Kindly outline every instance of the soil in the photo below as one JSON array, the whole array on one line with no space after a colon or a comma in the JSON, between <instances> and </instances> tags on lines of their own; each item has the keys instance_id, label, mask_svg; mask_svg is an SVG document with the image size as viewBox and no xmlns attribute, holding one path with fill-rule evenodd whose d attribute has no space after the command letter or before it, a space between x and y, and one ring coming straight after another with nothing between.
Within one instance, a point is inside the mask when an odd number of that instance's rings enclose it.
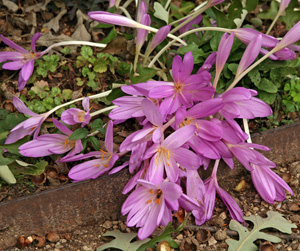
<instances>
[{"instance_id":1,"label":"soil","mask_svg":"<svg viewBox=\"0 0 300 251\"><path fill-rule=\"evenodd\" d=\"M287 194L286 200L271 205L263 201L257 193L252 183L250 174L246 171L239 177L228 177L220 180L220 186L227 191L234 197L246 216L255 215L266 217L266 212L270 210L278 212L291 222L297 225L298 229L293 229L293 235L280 235L282 242L274 244L275 250L300 250L300 188L299 184L300 176L300 162L286 163L276 168L275 172L281 176L292 188L295 195ZM183 231L172 238L181 246L178 250L186 251L191 250L227 250L228 246L225 241L229 238L239 239L235 232L230 230L228 226L231 218L224 204L217 197L213 219L200 226L193 225L193 217L190 217L187 225ZM118 229L124 232L133 232L137 230L126 227L126 221L106 221L92 226L82 226L72 232L66 233L51 233L55 238L50 241L44 236L39 236L39 232L31 236L35 240L28 246L21 250L75 250L91 251L112 239L102 236L105 232ZM22 46L28 47L30 43L29 36L36 31L41 31L43 24L50 21L58 12L58 8L51 3L46 10L39 10L35 12L35 23L27 22L31 15L25 11L26 7L36 5L35 1L28 0L19 2L19 9L15 12L0 4L0 33ZM0 202L21 196L25 196L66 184L70 182L66 175L71 166L67 164L50 164L42 175L33 177L25 176L19 176L17 184L8 186L1 182ZM0 95L1 107L15 111L10 102L12 96L27 93L30 88L25 88L20 94L16 87L18 75L10 71L1 71L0 81L2 90ZM75 92L79 90L78 98L92 92L89 88L80 89L75 83L77 73L71 68L67 73L63 71L56 73L54 77L49 75L44 79L49 83L50 87L55 86L59 83L64 83L62 88L70 88ZM69 36L75 31L76 19L71 17L76 1L64 1L69 2L68 13L59 22L59 30L55 32L55 36L62 34ZM119 145L124 138L137 125L129 123L126 127L115 129L114 142ZM124 59L133 57L129 49L122 50L116 45L110 45L109 52ZM122 76L101 75L102 83L109 83ZM158 227L151 237L157 236L164 231L164 227ZM92 33L92 39L99 39L106 35L102 33ZM74 58L65 58L66 64L71 66L74 62ZM16 236L20 243L30 236ZM102 10L107 9L107 4L99 3L98 7ZM102 108L102 104L92 104L95 110ZM109 84L104 84L101 91L109 89ZM256 241L257 246L265 245L264 241ZM0 51L8 48L1 42ZM16 251L20 248L14 247L6 251ZM205 233L206 237L199 238L200 233ZM83 6L82 11L87 10L89 6ZM241 188L233 190L239 184ZM176 216L174 225L178 225ZM42 50L43 46L37 49ZM101 117L104 121L106 117ZM255 128L255 123L251 129Z\"/></svg>"}]
</instances>

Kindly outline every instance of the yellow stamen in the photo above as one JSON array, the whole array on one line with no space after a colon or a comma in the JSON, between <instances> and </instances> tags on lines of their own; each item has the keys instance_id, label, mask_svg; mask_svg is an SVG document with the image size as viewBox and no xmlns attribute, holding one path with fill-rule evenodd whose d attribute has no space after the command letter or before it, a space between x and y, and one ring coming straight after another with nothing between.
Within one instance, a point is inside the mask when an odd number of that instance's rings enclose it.
<instances>
[{"instance_id":1,"label":"yellow stamen","mask_svg":"<svg viewBox=\"0 0 300 251\"><path fill-rule=\"evenodd\" d=\"M147 204L151 202L153 201L150 199L146 202Z\"/></svg>"},{"instance_id":2,"label":"yellow stamen","mask_svg":"<svg viewBox=\"0 0 300 251\"><path fill-rule=\"evenodd\" d=\"M159 197L157 200L156 198L156 203L160 205L160 201L161 199Z\"/></svg>"},{"instance_id":3,"label":"yellow stamen","mask_svg":"<svg viewBox=\"0 0 300 251\"><path fill-rule=\"evenodd\" d=\"M151 189L148 191L152 194L154 194L153 190Z\"/></svg>"}]
</instances>

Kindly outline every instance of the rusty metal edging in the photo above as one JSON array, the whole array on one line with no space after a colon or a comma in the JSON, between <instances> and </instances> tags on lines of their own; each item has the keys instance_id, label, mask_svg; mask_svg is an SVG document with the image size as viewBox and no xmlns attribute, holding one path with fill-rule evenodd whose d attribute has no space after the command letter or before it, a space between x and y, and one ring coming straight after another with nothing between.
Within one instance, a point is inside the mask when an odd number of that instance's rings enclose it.
<instances>
[{"instance_id":1,"label":"rusty metal edging","mask_svg":"<svg viewBox=\"0 0 300 251\"><path fill-rule=\"evenodd\" d=\"M126 183L130 177L127 170L114 175L101 177L95 180L75 183L22 198L15 199L6 202L0 203L0 251L15 245L18 235L44 234L50 231L63 232L71 231L82 225L94 224L109 219L118 219L120 216L120 209L125 197L121 192ZM267 146L272 150L269 152L265 152L265 156L278 164L300 160L300 122L267 131L260 134L254 134L252 137L254 143L262 144ZM233 171L236 175L241 169L238 165ZM228 174L228 169L224 169L224 175Z\"/></svg>"}]
</instances>

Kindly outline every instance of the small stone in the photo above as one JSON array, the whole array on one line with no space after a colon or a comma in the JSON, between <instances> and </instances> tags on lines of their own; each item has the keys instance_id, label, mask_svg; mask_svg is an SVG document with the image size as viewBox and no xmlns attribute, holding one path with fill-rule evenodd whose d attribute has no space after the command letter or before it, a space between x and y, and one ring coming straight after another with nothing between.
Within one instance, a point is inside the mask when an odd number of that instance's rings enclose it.
<instances>
[{"instance_id":1,"label":"small stone","mask_svg":"<svg viewBox=\"0 0 300 251\"><path fill-rule=\"evenodd\" d=\"M292 247L287 247L286 251L287 250L288 251L292 251Z\"/></svg>"},{"instance_id":2,"label":"small stone","mask_svg":"<svg viewBox=\"0 0 300 251\"><path fill-rule=\"evenodd\" d=\"M223 212L218 216L222 219L225 220L227 217L226 213L224 212Z\"/></svg>"},{"instance_id":3,"label":"small stone","mask_svg":"<svg viewBox=\"0 0 300 251\"><path fill-rule=\"evenodd\" d=\"M103 225L104 228L109 229L113 226L113 223L110 221L105 221Z\"/></svg>"},{"instance_id":4,"label":"small stone","mask_svg":"<svg viewBox=\"0 0 300 251\"><path fill-rule=\"evenodd\" d=\"M222 241L226 239L227 237L226 230L221 230L221 229L217 231L214 235L215 239L218 241Z\"/></svg>"},{"instance_id":5,"label":"small stone","mask_svg":"<svg viewBox=\"0 0 300 251\"><path fill-rule=\"evenodd\" d=\"M255 212L259 211L259 208L258 207L254 207L253 209Z\"/></svg>"},{"instance_id":6,"label":"small stone","mask_svg":"<svg viewBox=\"0 0 300 251\"><path fill-rule=\"evenodd\" d=\"M65 239L61 239L60 242L62 243L66 243L68 241Z\"/></svg>"},{"instance_id":7,"label":"small stone","mask_svg":"<svg viewBox=\"0 0 300 251\"><path fill-rule=\"evenodd\" d=\"M176 238L176 239L181 240L183 239L183 235L181 234L179 234Z\"/></svg>"},{"instance_id":8,"label":"small stone","mask_svg":"<svg viewBox=\"0 0 300 251\"><path fill-rule=\"evenodd\" d=\"M82 250L87 251L92 251L92 248L85 246L84 247L83 245Z\"/></svg>"},{"instance_id":9,"label":"small stone","mask_svg":"<svg viewBox=\"0 0 300 251\"><path fill-rule=\"evenodd\" d=\"M58 234L55 232L49 232L48 234L47 232L46 238L48 241L53 242L58 242L60 238Z\"/></svg>"},{"instance_id":10,"label":"small stone","mask_svg":"<svg viewBox=\"0 0 300 251\"><path fill-rule=\"evenodd\" d=\"M212 236L208 239L208 245L211 246L216 244L217 243L216 239Z\"/></svg>"}]
</instances>

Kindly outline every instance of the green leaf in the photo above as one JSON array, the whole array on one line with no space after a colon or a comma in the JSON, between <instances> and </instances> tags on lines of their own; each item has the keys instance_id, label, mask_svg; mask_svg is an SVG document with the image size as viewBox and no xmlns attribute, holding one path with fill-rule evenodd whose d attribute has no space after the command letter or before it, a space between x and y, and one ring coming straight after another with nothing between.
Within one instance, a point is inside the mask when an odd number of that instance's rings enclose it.
<instances>
[{"instance_id":1,"label":"green leaf","mask_svg":"<svg viewBox=\"0 0 300 251\"><path fill-rule=\"evenodd\" d=\"M261 99L266 102L266 103L270 105L274 103L276 98L277 93L276 95L276 93L271 93L263 91L260 90L258 93L260 99Z\"/></svg>"},{"instance_id":2,"label":"green leaf","mask_svg":"<svg viewBox=\"0 0 300 251\"><path fill-rule=\"evenodd\" d=\"M81 54L84 59L87 59L93 55L93 51L91 47L87 46L86 47L85 45L81 47Z\"/></svg>"},{"instance_id":3,"label":"green leaf","mask_svg":"<svg viewBox=\"0 0 300 251\"><path fill-rule=\"evenodd\" d=\"M71 49L67 46L65 47L61 50L62 53L66 55L70 54Z\"/></svg>"},{"instance_id":4,"label":"green leaf","mask_svg":"<svg viewBox=\"0 0 300 251\"><path fill-rule=\"evenodd\" d=\"M68 89L64 89L62 92L62 97L66 100L70 100L72 97L72 92L73 94L72 90Z\"/></svg>"},{"instance_id":5,"label":"green leaf","mask_svg":"<svg viewBox=\"0 0 300 251\"><path fill-rule=\"evenodd\" d=\"M114 29L112 29L109 33L101 42L101 43L106 44L108 43L117 37L117 31Z\"/></svg>"},{"instance_id":6,"label":"green leaf","mask_svg":"<svg viewBox=\"0 0 300 251\"><path fill-rule=\"evenodd\" d=\"M154 2L154 15L155 17L164 21L168 24L169 14L169 13L160 3L156 2Z\"/></svg>"},{"instance_id":7,"label":"green leaf","mask_svg":"<svg viewBox=\"0 0 300 251\"><path fill-rule=\"evenodd\" d=\"M201 49L199 49L197 45L193 43L191 44L186 45L188 46L183 46L178 49L178 51L180 54L184 54L190 51L191 52L192 52L194 63L195 64L203 63L204 62L204 58L210 53L206 53Z\"/></svg>"},{"instance_id":8,"label":"green leaf","mask_svg":"<svg viewBox=\"0 0 300 251\"><path fill-rule=\"evenodd\" d=\"M15 184L16 182L16 180L14 176L11 171L7 165L0 165L0 176L3 180L9 184Z\"/></svg>"},{"instance_id":9,"label":"green leaf","mask_svg":"<svg viewBox=\"0 0 300 251\"><path fill-rule=\"evenodd\" d=\"M259 71L256 69L253 70L248 73L248 76L250 79L254 84L254 85L258 86L261 80L261 77Z\"/></svg>"},{"instance_id":10,"label":"green leaf","mask_svg":"<svg viewBox=\"0 0 300 251\"><path fill-rule=\"evenodd\" d=\"M271 211L267 211L267 218L262 218L256 215L252 215L248 217L243 217L247 221L251 221L254 225L254 226L251 232L245 227L236 221L232 219L229 225L231 230L236 230L239 234L239 240L235 240L231 239L225 241L229 246L228 251L244 251L242 250L253 251L258 250L257 246L253 242L257 240L257 239L261 239L276 243L280 242L282 240L278 237L260 231L267 228L274 228L284 233L291 234L292 232L291 228L297 228L297 226L288 222L281 214Z\"/></svg>"},{"instance_id":11,"label":"green leaf","mask_svg":"<svg viewBox=\"0 0 300 251\"><path fill-rule=\"evenodd\" d=\"M98 151L101 147L99 140L95 137L93 136L89 137L88 136L87 140L90 141L96 151Z\"/></svg>"},{"instance_id":12,"label":"green leaf","mask_svg":"<svg viewBox=\"0 0 300 251\"><path fill-rule=\"evenodd\" d=\"M98 73L103 73L107 71L107 63L102 61L102 62L97 60L96 64L94 66L93 70Z\"/></svg>"},{"instance_id":13,"label":"green leaf","mask_svg":"<svg viewBox=\"0 0 300 251\"><path fill-rule=\"evenodd\" d=\"M120 62L118 65L117 69L117 73L121 75L129 74L130 72L130 64L129 64L125 62Z\"/></svg>"},{"instance_id":14,"label":"green leaf","mask_svg":"<svg viewBox=\"0 0 300 251\"><path fill-rule=\"evenodd\" d=\"M142 65L137 65L139 76L137 77L131 77L131 82L132 84L141 83L145 82L150 79L156 74L157 70L150 68L140 66Z\"/></svg>"},{"instance_id":15,"label":"green leaf","mask_svg":"<svg viewBox=\"0 0 300 251\"><path fill-rule=\"evenodd\" d=\"M58 96L56 95L61 94L61 92L60 88L55 86L56 87L52 87L51 92L54 96Z\"/></svg>"},{"instance_id":16,"label":"green leaf","mask_svg":"<svg viewBox=\"0 0 300 251\"><path fill-rule=\"evenodd\" d=\"M258 85L256 85L259 89L269 93L277 93L278 90L275 84L271 81L265 78L263 78Z\"/></svg>"},{"instance_id":17,"label":"green leaf","mask_svg":"<svg viewBox=\"0 0 300 251\"><path fill-rule=\"evenodd\" d=\"M125 251L137 251L139 247L149 240L149 238L132 242L131 241L138 236L137 235L136 233L123 233L118 230L113 230L115 231L109 231L102 235L105 236L112 236L116 238L110 242L103 245L97 248L97 251L102 251L108 248L114 248L119 249Z\"/></svg>"},{"instance_id":18,"label":"green leaf","mask_svg":"<svg viewBox=\"0 0 300 251\"><path fill-rule=\"evenodd\" d=\"M246 9L249 13L250 12L256 9L256 8L258 4L258 0L246 0Z\"/></svg>"},{"instance_id":19,"label":"green leaf","mask_svg":"<svg viewBox=\"0 0 300 251\"><path fill-rule=\"evenodd\" d=\"M43 160L40 161L35 164L31 164L18 160L14 161L16 162L10 164L9 166L13 173L13 174L17 175L21 174L26 175L33 175L33 176L42 174L45 170L45 169L48 164L48 162Z\"/></svg>"},{"instance_id":20,"label":"green leaf","mask_svg":"<svg viewBox=\"0 0 300 251\"><path fill-rule=\"evenodd\" d=\"M87 136L89 132L87 128L79 128L77 129L70 135L69 140L79 140Z\"/></svg>"},{"instance_id":21,"label":"green leaf","mask_svg":"<svg viewBox=\"0 0 300 251\"><path fill-rule=\"evenodd\" d=\"M236 74L237 68L238 68L238 64L234 63L230 63L232 64L228 64L228 69L234 74Z\"/></svg>"},{"instance_id":22,"label":"green leaf","mask_svg":"<svg viewBox=\"0 0 300 251\"><path fill-rule=\"evenodd\" d=\"M266 11L258 14L257 17L261 19L271 19L273 20L276 16L278 12L278 3L274 0L273 0L270 5L270 8Z\"/></svg>"},{"instance_id":23,"label":"green leaf","mask_svg":"<svg viewBox=\"0 0 300 251\"><path fill-rule=\"evenodd\" d=\"M91 126L92 129L95 130L99 131L99 129L103 129L103 121L99 118L95 120L94 121Z\"/></svg>"},{"instance_id":24,"label":"green leaf","mask_svg":"<svg viewBox=\"0 0 300 251\"><path fill-rule=\"evenodd\" d=\"M121 97L125 95L125 93L120 89L122 88L116 88L112 90L112 91L106 98L107 101L112 101L119 97Z\"/></svg>"},{"instance_id":25,"label":"green leaf","mask_svg":"<svg viewBox=\"0 0 300 251\"><path fill-rule=\"evenodd\" d=\"M0 144L0 149L5 149L9 152L15 154L20 155L19 152L19 148L22 144L26 143L29 139L29 136L28 136L21 139L16 142L11 144L1 145Z\"/></svg>"}]
</instances>

